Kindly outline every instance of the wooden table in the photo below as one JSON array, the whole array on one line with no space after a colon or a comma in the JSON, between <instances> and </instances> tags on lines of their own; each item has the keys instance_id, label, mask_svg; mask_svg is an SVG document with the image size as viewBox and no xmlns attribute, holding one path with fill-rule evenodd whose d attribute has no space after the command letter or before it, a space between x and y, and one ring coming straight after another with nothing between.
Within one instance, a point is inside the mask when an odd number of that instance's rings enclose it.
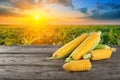
<instances>
[{"instance_id":1,"label":"wooden table","mask_svg":"<svg viewBox=\"0 0 120 80\"><path fill-rule=\"evenodd\" d=\"M67 72L62 69L62 65L64 64L64 60L47 60L46 58L51 56L53 52L57 50L60 46L13 46L9 47L5 46L0 46L0 80L37 80L120 80L120 46L113 46L117 48L117 51L112 55L111 59L107 60L97 61L92 61L92 66L93 64L92 70L88 72Z\"/></svg>"}]
</instances>

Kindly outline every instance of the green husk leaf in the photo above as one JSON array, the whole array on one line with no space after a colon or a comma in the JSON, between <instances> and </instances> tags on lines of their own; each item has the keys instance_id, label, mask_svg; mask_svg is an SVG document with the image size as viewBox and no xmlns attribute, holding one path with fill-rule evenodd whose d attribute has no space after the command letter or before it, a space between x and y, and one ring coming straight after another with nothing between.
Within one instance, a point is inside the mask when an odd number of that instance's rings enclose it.
<instances>
[{"instance_id":1,"label":"green husk leaf","mask_svg":"<svg viewBox=\"0 0 120 80\"><path fill-rule=\"evenodd\" d=\"M65 62L69 62L73 60L71 57L67 57L69 58L66 58Z\"/></svg>"},{"instance_id":2,"label":"green husk leaf","mask_svg":"<svg viewBox=\"0 0 120 80\"><path fill-rule=\"evenodd\" d=\"M49 60L56 59L58 58L51 57L46 58Z\"/></svg>"},{"instance_id":3,"label":"green husk leaf","mask_svg":"<svg viewBox=\"0 0 120 80\"><path fill-rule=\"evenodd\" d=\"M109 49L110 47L110 46L103 44L98 44L95 49Z\"/></svg>"}]
</instances>

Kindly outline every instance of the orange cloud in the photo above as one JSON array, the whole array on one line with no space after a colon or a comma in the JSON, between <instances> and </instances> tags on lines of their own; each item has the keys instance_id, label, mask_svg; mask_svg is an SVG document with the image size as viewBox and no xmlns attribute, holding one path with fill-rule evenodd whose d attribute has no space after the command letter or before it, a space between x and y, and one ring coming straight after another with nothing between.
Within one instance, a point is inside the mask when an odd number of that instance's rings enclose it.
<instances>
[{"instance_id":1,"label":"orange cloud","mask_svg":"<svg viewBox=\"0 0 120 80\"><path fill-rule=\"evenodd\" d=\"M51 3L59 3L64 5L69 6L72 4L72 0L50 0Z\"/></svg>"}]
</instances>

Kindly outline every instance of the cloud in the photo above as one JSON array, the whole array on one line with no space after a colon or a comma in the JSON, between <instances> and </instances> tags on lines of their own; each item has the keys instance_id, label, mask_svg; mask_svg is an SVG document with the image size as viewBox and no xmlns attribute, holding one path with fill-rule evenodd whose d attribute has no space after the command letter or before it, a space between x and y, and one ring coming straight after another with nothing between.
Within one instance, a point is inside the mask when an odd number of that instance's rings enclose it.
<instances>
[{"instance_id":1,"label":"cloud","mask_svg":"<svg viewBox=\"0 0 120 80\"><path fill-rule=\"evenodd\" d=\"M40 5L38 6L43 5L42 2L46 0L0 0L0 4L5 5L6 4L10 4L5 6L11 6L15 8L24 9L28 9L26 10L30 9L33 9L35 5L36 6Z\"/></svg>"},{"instance_id":2,"label":"cloud","mask_svg":"<svg viewBox=\"0 0 120 80\"><path fill-rule=\"evenodd\" d=\"M102 3L98 2L99 3L96 3L98 9L103 10L110 9L111 10L115 9L116 10L120 9L120 4L119 3L111 2Z\"/></svg>"},{"instance_id":3,"label":"cloud","mask_svg":"<svg viewBox=\"0 0 120 80\"><path fill-rule=\"evenodd\" d=\"M34 7L36 3L34 0L0 0L0 16L18 16L16 17L26 16L26 14L22 11L34 9ZM40 0L39 1L38 5L40 2Z\"/></svg>"},{"instance_id":4,"label":"cloud","mask_svg":"<svg viewBox=\"0 0 120 80\"><path fill-rule=\"evenodd\" d=\"M100 18L111 19L120 19L120 10L116 10L118 11L114 11L106 12L106 13L99 15L102 17Z\"/></svg>"},{"instance_id":5,"label":"cloud","mask_svg":"<svg viewBox=\"0 0 120 80\"><path fill-rule=\"evenodd\" d=\"M0 5L11 6L11 3L8 2L11 0L0 0Z\"/></svg>"},{"instance_id":6,"label":"cloud","mask_svg":"<svg viewBox=\"0 0 120 80\"><path fill-rule=\"evenodd\" d=\"M20 16L18 17L22 16L26 16L12 9L11 10L3 8L0 8L0 16L14 16L12 17Z\"/></svg>"},{"instance_id":7,"label":"cloud","mask_svg":"<svg viewBox=\"0 0 120 80\"><path fill-rule=\"evenodd\" d=\"M6 0L0 0L0 3L4 3L8 1Z\"/></svg>"},{"instance_id":8,"label":"cloud","mask_svg":"<svg viewBox=\"0 0 120 80\"><path fill-rule=\"evenodd\" d=\"M106 3L105 2L104 7L112 9L120 9L120 4L112 3L108 2L110 3Z\"/></svg>"},{"instance_id":9,"label":"cloud","mask_svg":"<svg viewBox=\"0 0 120 80\"><path fill-rule=\"evenodd\" d=\"M60 16L68 17L72 17L76 16L74 17L81 15L79 16L84 16L83 12L84 13L86 12L86 8L81 8L80 11L82 12L77 11L79 10L74 10L71 8L72 2L72 0L0 0L0 5L2 5L6 6L1 8L0 6L1 11L0 9L0 15L11 15L9 16L13 15L11 16L27 15L32 14L35 9L39 14L41 11L46 11L47 14L47 10L51 15L55 16L53 15Z\"/></svg>"},{"instance_id":10,"label":"cloud","mask_svg":"<svg viewBox=\"0 0 120 80\"><path fill-rule=\"evenodd\" d=\"M119 16L120 12L120 4L118 3L111 2L107 2L105 3L96 3L97 5L96 9L91 10L89 13L90 17L89 15L90 18L99 19L120 19L120 14Z\"/></svg>"},{"instance_id":11,"label":"cloud","mask_svg":"<svg viewBox=\"0 0 120 80\"><path fill-rule=\"evenodd\" d=\"M33 9L36 7L42 8L46 5L53 4L58 4L66 6L71 6L72 4L72 0L0 0L0 4L8 6L11 6L15 8L24 9L28 10Z\"/></svg>"},{"instance_id":12,"label":"cloud","mask_svg":"<svg viewBox=\"0 0 120 80\"><path fill-rule=\"evenodd\" d=\"M58 4L66 6L71 6L72 4L72 0L8 0L9 2L10 3L14 6L18 8L25 9L33 9L36 7L34 6L40 7L44 7L44 5L45 5L49 4L47 5L52 4Z\"/></svg>"},{"instance_id":13,"label":"cloud","mask_svg":"<svg viewBox=\"0 0 120 80\"><path fill-rule=\"evenodd\" d=\"M120 15L118 14L120 14L120 10L112 11L107 12L100 14L96 14L98 13L94 10L93 9L93 14L89 17L96 19L120 19Z\"/></svg>"},{"instance_id":14,"label":"cloud","mask_svg":"<svg viewBox=\"0 0 120 80\"><path fill-rule=\"evenodd\" d=\"M63 16L82 17L88 17L98 19L120 19L119 15L120 13L120 5L119 3L109 2L100 2L96 3L97 7L92 9L94 10L90 10L89 6L85 6L85 7L83 6L76 9L75 10L73 5L73 8L71 7L73 3L72 2L74 1L70 0L0 0L0 15L4 15L17 16L21 16L28 15L24 13L25 9L27 11L31 10L35 10L36 7L38 11L39 10L43 10L47 12L47 11L52 14L55 15Z\"/></svg>"},{"instance_id":15,"label":"cloud","mask_svg":"<svg viewBox=\"0 0 120 80\"><path fill-rule=\"evenodd\" d=\"M79 8L78 10L83 13L87 13L88 9L85 7L83 8Z\"/></svg>"},{"instance_id":16,"label":"cloud","mask_svg":"<svg viewBox=\"0 0 120 80\"><path fill-rule=\"evenodd\" d=\"M4 3L7 5L1 4L0 5L0 16L25 16L21 13L22 11L23 10L10 6L9 5L11 4L6 4L6 2Z\"/></svg>"},{"instance_id":17,"label":"cloud","mask_svg":"<svg viewBox=\"0 0 120 80\"><path fill-rule=\"evenodd\" d=\"M34 0L10 0L9 3L11 3L13 7L23 9L33 9L33 7L35 4Z\"/></svg>"},{"instance_id":18,"label":"cloud","mask_svg":"<svg viewBox=\"0 0 120 80\"><path fill-rule=\"evenodd\" d=\"M63 18L70 17L82 17L87 15L77 10L73 10L73 9L67 6L62 5L58 4L50 4L48 8L49 9L51 10L50 13L51 14L54 16L61 17L61 18L65 17Z\"/></svg>"},{"instance_id":19,"label":"cloud","mask_svg":"<svg viewBox=\"0 0 120 80\"><path fill-rule=\"evenodd\" d=\"M94 9L90 11L89 14L91 16L98 16L98 11L95 9Z\"/></svg>"},{"instance_id":20,"label":"cloud","mask_svg":"<svg viewBox=\"0 0 120 80\"><path fill-rule=\"evenodd\" d=\"M72 0L50 0L50 3L57 3L67 6L71 6L72 4Z\"/></svg>"}]
</instances>

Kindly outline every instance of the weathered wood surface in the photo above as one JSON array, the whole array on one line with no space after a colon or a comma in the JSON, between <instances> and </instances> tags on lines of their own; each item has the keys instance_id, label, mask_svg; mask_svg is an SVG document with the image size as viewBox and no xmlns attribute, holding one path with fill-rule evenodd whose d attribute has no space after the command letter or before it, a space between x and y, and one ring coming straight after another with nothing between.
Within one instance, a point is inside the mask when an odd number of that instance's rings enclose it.
<instances>
[{"instance_id":1,"label":"weathered wood surface","mask_svg":"<svg viewBox=\"0 0 120 80\"><path fill-rule=\"evenodd\" d=\"M64 64L64 60L47 60L46 58L51 56L53 52L57 50L60 46L27 46L29 47L21 46L11 46L13 47L0 46L0 80L120 80L120 46L113 46L117 48L117 51L112 55L111 59L107 60L97 61L92 61L93 66L91 71L87 72L67 72L62 69L62 65Z\"/></svg>"}]
</instances>

